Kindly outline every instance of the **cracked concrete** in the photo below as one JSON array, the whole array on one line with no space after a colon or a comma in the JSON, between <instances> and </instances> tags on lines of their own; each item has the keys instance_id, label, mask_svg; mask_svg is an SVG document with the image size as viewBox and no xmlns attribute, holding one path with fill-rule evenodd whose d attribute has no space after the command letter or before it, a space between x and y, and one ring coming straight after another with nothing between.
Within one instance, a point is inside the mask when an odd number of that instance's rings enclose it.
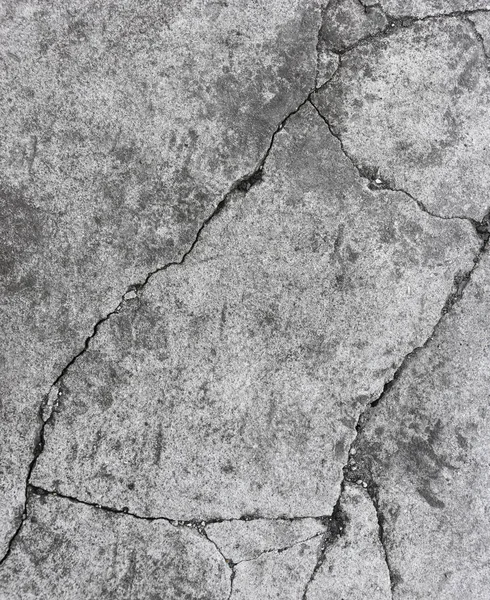
<instances>
[{"instance_id":1,"label":"cracked concrete","mask_svg":"<svg viewBox=\"0 0 490 600\"><path fill-rule=\"evenodd\" d=\"M0 164L2 308L0 494L0 599L145 598L349 600L487 599L490 594L488 420L489 175L490 4L482 0L325 0L122 2L116 4L72 0L62 5L34 0L5 1L0 8L1 130Z\"/></svg>"}]
</instances>

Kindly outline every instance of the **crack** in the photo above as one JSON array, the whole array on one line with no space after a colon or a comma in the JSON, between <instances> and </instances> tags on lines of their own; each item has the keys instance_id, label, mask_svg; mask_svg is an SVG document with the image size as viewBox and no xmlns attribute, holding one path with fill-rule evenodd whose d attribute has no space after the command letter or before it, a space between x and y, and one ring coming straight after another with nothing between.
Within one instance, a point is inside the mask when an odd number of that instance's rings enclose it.
<instances>
[{"instance_id":1,"label":"crack","mask_svg":"<svg viewBox=\"0 0 490 600\"><path fill-rule=\"evenodd\" d=\"M325 533L322 537L318 551L318 556L317 561L311 574L307 582L306 582L302 596L302 600L307 600L307 596L309 589L311 585L315 579L318 572L322 566L325 561L326 556L329 542L328 533Z\"/></svg>"},{"instance_id":2,"label":"crack","mask_svg":"<svg viewBox=\"0 0 490 600\"><path fill-rule=\"evenodd\" d=\"M332 540L339 530L338 524L331 525L338 522L334 515L330 517L321 517L322 522L327 525L327 531L323 533L318 533L284 547L265 550L254 558L241 560L236 562L226 557L216 542L207 533L206 526L213 523L235 520L244 520L249 521L254 519L249 518L239 519L212 519L208 521L200 520L177 520L166 517L146 517L130 511L126 508L120 509L92 502L85 501L73 496L67 495L51 490L29 484L28 490L29 496L34 495L40 497L51 497L63 499L72 503L90 507L90 508L149 522L162 521L176 528L193 528L212 545L230 570L230 591L228 600L232 597L233 589L233 582L236 576L236 567L242 563L254 561L264 555L272 553L282 553L296 546L321 536L323 540ZM280 518L271 520L300 520L309 519L313 517L293 517L286 519ZM322 566L317 563L317 570Z\"/></svg>"},{"instance_id":3,"label":"crack","mask_svg":"<svg viewBox=\"0 0 490 600\"><path fill-rule=\"evenodd\" d=\"M50 422L54 414L53 406L50 402L50 396L55 387L59 386L63 379L71 368L77 361L89 348L91 342L97 334L101 326L111 318L114 314L118 313L126 302L136 297L155 275L171 267L183 265L198 243L204 230L219 214L225 207L232 196L237 192L247 193L254 186L261 182L263 177L263 169L272 149L276 136L284 127L287 121L301 109L308 101L314 90L310 90L307 96L291 111L283 118L272 134L268 147L254 170L235 181L211 213L201 224L190 246L177 261L172 261L148 273L142 282L136 283L129 286L116 307L96 322L91 332L86 338L80 351L71 358L51 385L47 393L42 400L39 410L40 427L36 437L33 457L28 467L25 486L25 501L19 524L8 542L6 553L0 560L0 567L10 554L13 542L19 534L27 517L28 491L32 474L38 459L44 450L46 425Z\"/></svg>"},{"instance_id":4,"label":"crack","mask_svg":"<svg viewBox=\"0 0 490 600\"><path fill-rule=\"evenodd\" d=\"M57 490L49 490L29 483L28 487L29 493L39 496L52 496L68 500L75 503L117 514L123 514L140 520L153 521L165 521L176 527L191 527L204 530L209 525L239 521L242 522L265 521L282 521L293 522L305 520L318 520L324 524L329 522L331 516L298 516L286 517L282 516L274 517L268 517L257 515L244 515L240 517L235 517L225 518L215 517L208 519L199 518L191 519L177 519L166 516L149 516L143 515L130 511L125 507L121 508L113 507L93 501L84 500L77 497L65 494Z\"/></svg>"},{"instance_id":5,"label":"crack","mask_svg":"<svg viewBox=\"0 0 490 600\"><path fill-rule=\"evenodd\" d=\"M234 582L236 575L236 570L234 566L231 567L230 582L230 590L229 595L227 600L231 600L233 593L233 588Z\"/></svg>"},{"instance_id":6,"label":"crack","mask_svg":"<svg viewBox=\"0 0 490 600\"><path fill-rule=\"evenodd\" d=\"M453 11L449 13L439 13L418 17L409 15L396 17L388 14L383 9L381 5L377 4L370 7L363 5L366 9L378 7L387 20L386 26L380 30L363 36L353 43L341 48L335 49L330 49L330 51L339 57L339 66L344 55L357 48L365 45L374 40L387 38L397 30L409 28L417 23L449 18L458 18L467 23L472 23L469 18L473 15L480 13L489 13L490 10L481 9L477 9L465 11ZM488 59L483 39L475 27L474 31L480 43L482 43L484 55ZM325 81L317 90L323 89L330 81Z\"/></svg>"},{"instance_id":7,"label":"crack","mask_svg":"<svg viewBox=\"0 0 490 600\"><path fill-rule=\"evenodd\" d=\"M471 16L465 18L465 20L469 25L473 32L481 47L483 55L487 61L490 61L490 56L487 52L484 38L478 29L476 24L471 18ZM490 65L487 64L487 69L490 69Z\"/></svg>"},{"instance_id":8,"label":"crack","mask_svg":"<svg viewBox=\"0 0 490 600\"><path fill-rule=\"evenodd\" d=\"M390 578L390 584L392 595L399 581L399 576L391 565L384 526L385 519L379 505L379 495L378 488L372 476L368 472L359 473L357 463L359 459L356 457L358 441L373 413L373 409L380 404L408 367L428 346L437 333L446 316L464 295L464 291L471 279L489 245L488 226L487 227L487 235L474 259L473 265L465 274L455 276L453 287L442 308L440 316L429 335L421 345L414 348L406 355L390 379L386 381L380 394L364 407L359 416L355 428L356 434L349 447L347 463L343 466L343 476L340 492L336 506L340 507L341 498L346 482L354 483L366 489L371 499L377 515L379 538L385 556L385 560Z\"/></svg>"},{"instance_id":9,"label":"crack","mask_svg":"<svg viewBox=\"0 0 490 600\"><path fill-rule=\"evenodd\" d=\"M284 547L267 549L261 552L256 556L252 558L247 559L243 559L239 561L235 562L230 559L225 559L233 563L234 566L237 566L243 563L252 562L257 560L263 556L269 554L275 553L280 554L297 546L317 538L326 534L324 532L320 532L316 534L300 540L289 545Z\"/></svg>"},{"instance_id":10,"label":"crack","mask_svg":"<svg viewBox=\"0 0 490 600\"><path fill-rule=\"evenodd\" d=\"M308 591L310 587L324 563L329 550L344 534L348 518L342 507L342 498L345 486L344 478L341 483L341 489L332 513L327 522L327 528L324 534L320 534L322 537L318 553L317 561L311 574L305 586L302 596L302 600L307 600Z\"/></svg>"},{"instance_id":11,"label":"crack","mask_svg":"<svg viewBox=\"0 0 490 600\"><path fill-rule=\"evenodd\" d=\"M378 489L373 480L367 487L367 491L376 513L378 528L378 537L383 553L390 581L391 598L393 600L395 588L400 581L400 577L392 565L387 547L387 538L384 525L385 523L385 519L379 505L379 496Z\"/></svg>"},{"instance_id":12,"label":"crack","mask_svg":"<svg viewBox=\"0 0 490 600\"><path fill-rule=\"evenodd\" d=\"M358 164L350 153L346 149L340 134L336 133L332 125L315 103L313 97L308 100L328 128L332 136L338 140L342 152L355 168L361 178L367 181L368 189L374 192L385 190L395 192L402 193L418 206L419 209L431 217L446 221L459 220L469 223L474 229L476 233L484 242L488 239L489 230L490 210L480 222L470 217L458 215L448 216L441 215L432 211L420 200L415 197L410 193L403 189L392 186L387 180L381 178L378 170L363 166Z\"/></svg>"},{"instance_id":13,"label":"crack","mask_svg":"<svg viewBox=\"0 0 490 600\"><path fill-rule=\"evenodd\" d=\"M145 517L129 511L127 508L119 509L95 503L88 502L72 496L62 494L55 491L45 489L37 486L29 485L29 495L35 495L41 497L45 497L49 496L66 500L72 503L86 506L114 514L128 516L135 519L149 522L162 521L176 528L191 528L197 531L197 533L209 542L218 553L230 570L230 592L227 600L231 598L233 587L233 582L235 575L235 564L224 556L217 544L213 540L209 538L205 530L206 522L199 520L176 520L165 517Z\"/></svg>"}]
</instances>

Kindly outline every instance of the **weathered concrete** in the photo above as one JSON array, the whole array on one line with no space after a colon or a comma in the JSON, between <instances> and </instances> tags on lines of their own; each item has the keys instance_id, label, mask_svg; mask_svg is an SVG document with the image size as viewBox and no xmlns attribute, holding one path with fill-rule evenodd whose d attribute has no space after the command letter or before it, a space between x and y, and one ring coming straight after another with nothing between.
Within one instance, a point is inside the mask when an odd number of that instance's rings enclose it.
<instances>
[{"instance_id":1,"label":"weathered concrete","mask_svg":"<svg viewBox=\"0 0 490 600\"><path fill-rule=\"evenodd\" d=\"M320 11L314 1L293 0L262 3L235 1L223 3L134 1L96 3L78 0L54 4L32 0L2 2L0 9L0 37L2 41L0 89L0 161L2 309L1 427L0 546L13 533L23 508L25 482L39 426L37 415L42 398L70 360L81 350L95 323L115 308L129 285L143 282L149 273L171 261L178 261L190 247L200 227L235 181L254 171L270 145L272 135L282 119L302 101L314 85Z\"/></svg>"},{"instance_id":2,"label":"weathered concrete","mask_svg":"<svg viewBox=\"0 0 490 600\"><path fill-rule=\"evenodd\" d=\"M484 52L488 60L490 56L490 12L477 12L467 16L468 17L469 22L473 24L475 28L477 36L479 36L483 45Z\"/></svg>"},{"instance_id":3,"label":"weathered concrete","mask_svg":"<svg viewBox=\"0 0 490 600\"><path fill-rule=\"evenodd\" d=\"M234 568L235 574L233 581L233 591L230 599L237 600L246 600L257 598L264 600L273 600L277 598L287 598L291 600L303 600L305 588L317 562L320 542L316 539L301 543L283 552L273 552L265 554L254 560L241 563Z\"/></svg>"},{"instance_id":4,"label":"weathered concrete","mask_svg":"<svg viewBox=\"0 0 490 600\"><path fill-rule=\"evenodd\" d=\"M304 518L295 520L273 520L261 519L249 521L224 521L207 525L205 529L207 535L220 549L223 555L234 563L256 559L262 554L274 551L280 551L317 537L325 533L326 523L319 519Z\"/></svg>"},{"instance_id":5,"label":"weathered concrete","mask_svg":"<svg viewBox=\"0 0 490 600\"><path fill-rule=\"evenodd\" d=\"M238 518L246 514L273 517L322 516L332 513L359 412L378 395L405 355L429 336L453 287L455 274L469 270L480 245L469 223L431 218L403 193L369 191L314 108L307 103L278 134L264 169L263 180L245 194L237 192L210 224L183 265L174 266L154 277L139 295L103 324L89 349L63 379L58 404L45 429L46 446L32 475L33 484L89 501L121 508L143 515L186 519Z\"/></svg>"},{"instance_id":6,"label":"weathered concrete","mask_svg":"<svg viewBox=\"0 0 490 600\"><path fill-rule=\"evenodd\" d=\"M363 39L373 36L386 29L388 25L388 19L378 5L366 8L357 0L331 0L323 13L322 26L319 34L321 46L329 50L341 51L346 49Z\"/></svg>"},{"instance_id":7,"label":"weathered concrete","mask_svg":"<svg viewBox=\"0 0 490 600\"><path fill-rule=\"evenodd\" d=\"M388 35L368 40L342 56L341 66L326 87L315 96L315 101L341 139L348 154L373 178L380 178L392 188L400 188L412 194L432 212L444 216L467 216L480 221L489 209L488 190L490 186L490 159L487 124L490 118L490 75L482 46L474 29L466 19L454 17L417 22L407 27L395 27Z\"/></svg>"},{"instance_id":8,"label":"weathered concrete","mask_svg":"<svg viewBox=\"0 0 490 600\"><path fill-rule=\"evenodd\" d=\"M343 492L340 505L344 526L341 536L331 546L327 546L322 564L308 588L308 600L323 600L327 598L343 598L351 600L391 600L390 578L386 563L384 550L379 538L379 526L376 511L367 492L361 485L347 483Z\"/></svg>"},{"instance_id":9,"label":"weathered concrete","mask_svg":"<svg viewBox=\"0 0 490 600\"><path fill-rule=\"evenodd\" d=\"M490 332L488 326L488 315L490 308L490 255L486 254L465 290L464 297L441 324L430 345L415 356L377 408L372 412L358 444L355 458L359 468L351 476L371 480L378 489L380 510L384 522L385 540L396 599L418 599L434 598L445 600L460 598L487 599L490 588L490 515L490 472L489 468L490 440L489 388Z\"/></svg>"},{"instance_id":10,"label":"weathered concrete","mask_svg":"<svg viewBox=\"0 0 490 600\"><path fill-rule=\"evenodd\" d=\"M401 19L405 17L411 17L422 18L433 15L450 15L451 13L458 12L472 11L481 9L490 10L490 5L488 0L360 0L365 6L378 5L383 8L386 13L393 17Z\"/></svg>"},{"instance_id":11,"label":"weathered concrete","mask_svg":"<svg viewBox=\"0 0 490 600\"><path fill-rule=\"evenodd\" d=\"M63 598L89 600L129 598L133 599L188 598L199 600L225 600L230 594L231 571L216 549L193 528L177 527L162 521L149 522L126 515L116 514L53 497L41 497L33 495L29 504L29 518L16 542L8 561L0 571L0 598L12 600L50 600Z\"/></svg>"},{"instance_id":12,"label":"weathered concrete","mask_svg":"<svg viewBox=\"0 0 490 600\"><path fill-rule=\"evenodd\" d=\"M489 600L490 486L488 402L490 241L490 2L481 0L192 0L99 2L95 0L5 0L0 7L0 279L2 337L0 347L0 599L269 600Z\"/></svg>"}]
</instances>

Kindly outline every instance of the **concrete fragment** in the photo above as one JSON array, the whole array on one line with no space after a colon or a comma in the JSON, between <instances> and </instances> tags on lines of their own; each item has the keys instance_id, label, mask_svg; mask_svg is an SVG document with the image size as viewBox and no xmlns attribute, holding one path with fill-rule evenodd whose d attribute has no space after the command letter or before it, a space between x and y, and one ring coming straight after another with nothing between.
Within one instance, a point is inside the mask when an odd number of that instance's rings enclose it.
<instances>
[{"instance_id":1,"label":"concrete fragment","mask_svg":"<svg viewBox=\"0 0 490 600\"><path fill-rule=\"evenodd\" d=\"M263 555L255 560L244 562L234 567L235 575L233 581L233 590L231 600L248 600L258 598L262 600L274 600L278 598L286 598L290 600L302 600L305 588L317 561L321 540L315 539L295 546L283 552L274 552Z\"/></svg>"},{"instance_id":2,"label":"concrete fragment","mask_svg":"<svg viewBox=\"0 0 490 600\"><path fill-rule=\"evenodd\" d=\"M427 339L453 286L454 275L469 270L480 244L469 223L431 218L403 193L369 190L313 107L307 103L276 137L261 180L246 194L236 193L206 229L183 265L171 267L152 279L139 295L139 303L129 303L100 327L88 350L63 379L61 400L45 430L47 443L33 474L33 484L143 515L188 519L239 518L245 515L276 517L318 516L332 513L359 411L380 392L406 354Z\"/></svg>"},{"instance_id":3,"label":"concrete fragment","mask_svg":"<svg viewBox=\"0 0 490 600\"><path fill-rule=\"evenodd\" d=\"M29 517L15 542L10 557L0 570L0 597L11 600L90 600L130 598L134 600L145 600L161 598L190 598L197 600L225 600L229 596L231 571L212 544L193 529L182 527L177 528L163 521L151 522L82 505L61 498L32 496L29 503Z\"/></svg>"},{"instance_id":4,"label":"concrete fragment","mask_svg":"<svg viewBox=\"0 0 490 600\"><path fill-rule=\"evenodd\" d=\"M417 354L373 413L359 442L356 459L378 490L380 510L383 517L387 551L395 585L394 598L449 600L456 598L488 599L490 587L490 437L489 389L490 333L487 322L490 309L490 255L486 253L464 292L464 296L442 323L435 336L424 350Z\"/></svg>"},{"instance_id":5,"label":"concrete fragment","mask_svg":"<svg viewBox=\"0 0 490 600\"><path fill-rule=\"evenodd\" d=\"M255 559L263 553L285 549L299 543L324 533L326 525L320 520L307 518L296 520L269 520L261 519L249 521L228 521L210 524L206 526L206 534L217 545L224 556L235 563Z\"/></svg>"},{"instance_id":6,"label":"concrete fragment","mask_svg":"<svg viewBox=\"0 0 490 600\"><path fill-rule=\"evenodd\" d=\"M303 100L314 85L320 11L314 0L281 0L264 3L240 0L224 2L133 0L110 2L7 0L0 5L0 35L3 50L0 59L0 231L2 316L0 448L0 553L19 521L23 506L25 482L39 427L38 412L42 399L61 371L82 348L95 323L115 308L129 285L144 281L148 273L169 262L179 260L192 243L198 229L232 185L257 167L279 122Z\"/></svg>"},{"instance_id":7,"label":"concrete fragment","mask_svg":"<svg viewBox=\"0 0 490 600\"><path fill-rule=\"evenodd\" d=\"M347 483L343 491L340 505L346 525L342 534L333 545L326 548L325 559L308 588L307 600L341 599L356 600L391 600L390 579L383 548L379 539L379 528L376 511L367 493L362 487Z\"/></svg>"},{"instance_id":8,"label":"concrete fragment","mask_svg":"<svg viewBox=\"0 0 490 600\"><path fill-rule=\"evenodd\" d=\"M444 18L418 22L408 27L395 29L389 36L371 40L344 55L341 66L326 87L315 96L315 102L342 140L346 150L364 170L376 173L393 188L401 188L412 194L434 213L444 216L467 216L480 221L489 209L490 164L488 124L490 117L490 76L481 44L470 24L462 18Z\"/></svg>"}]
</instances>

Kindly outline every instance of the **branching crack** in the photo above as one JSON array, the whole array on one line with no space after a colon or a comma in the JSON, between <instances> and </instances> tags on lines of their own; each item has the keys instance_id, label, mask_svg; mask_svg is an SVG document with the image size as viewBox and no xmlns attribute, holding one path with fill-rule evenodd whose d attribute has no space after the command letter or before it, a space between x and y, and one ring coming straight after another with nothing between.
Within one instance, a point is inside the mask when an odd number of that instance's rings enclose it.
<instances>
[{"instance_id":1,"label":"branching crack","mask_svg":"<svg viewBox=\"0 0 490 600\"><path fill-rule=\"evenodd\" d=\"M337 133L329 121L315 103L312 97L309 101L328 128L330 132L338 141L342 152L355 168L361 178L367 181L369 189L374 192L384 190L395 192L402 193L418 206L419 209L431 217L446 221L458 220L467 222L474 228L478 236L485 242L489 235L488 226L490 214L489 212L481 222L470 217L457 215L453 216L446 216L435 213L427 208L423 202L416 198L410 193L403 189L391 186L388 181L381 179L377 170L373 170L358 164L352 156L346 149L340 134Z\"/></svg>"},{"instance_id":2,"label":"branching crack","mask_svg":"<svg viewBox=\"0 0 490 600\"><path fill-rule=\"evenodd\" d=\"M488 247L489 239L487 234L479 251L475 257L473 265L464 275L455 276L453 288L442 308L440 316L429 335L421 345L414 348L406 355L392 376L385 384L379 396L372 400L359 415L355 429L356 434L349 448L347 464L343 468L343 476L340 493L335 507L339 506L346 481L363 486L367 490L377 514L379 537L384 553L390 579L392 594L399 580L398 575L390 563L390 559L386 541L386 537L384 525L385 520L379 505L379 499L378 488L371 474L366 472L362 474L356 469L359 458L356 447L360 437L376 406L382 402L387 394L400 378L404 372L420 353L424 351L433 339L450 310L458 303L463 296L465 289Z\"/></svg>"},{"instance_id":3,"label":"branching crack","mask_svg":"<svg viewBox=\"0 0 490 600\"><path fill-rule=\"evenodd\" d=\"M49 409L49 398L54 389L60 385L64 377L81 356L88 350L91 342L98 332L101 326L115 314L119 312L124 304L130 298L138 295L141 291L156 274L166 270L171 267L183 265L198 243L204 230L224 208L234 193L239 192L246 193L262 180L264 166L272 149L276 136L283 128L288 120L302 108L308 101L312 92L311 90L303 101L294 109L285 116L276 128L271 137L269 145L254 171L242 177L235 182L217 205L213 211L201 224L192 243L179 260L170 262L148 273L143 281L130 285L117 306L98 321L94 326L89 336L85 339L82 349L69 361L56 378L43 399L39 411L40 427L35 444L33 458L28 468L25 487L25 499L23 511L19 524L9 541L6 553L0 561L0 566L8 558L14 541L20 532L27 515L28 491L32 474L38 459L44 449L45 443L45 430L53 415L53 411Z\"/></svg>"},{"instance_id":4,"label":"branching crack","mask_svg":"<svg viewBox=\"0 0 490 600\"><path fill-rule=\"evenodd\" d=\"M346 519L341 507L341 501L346 482L352 482L356 476L351 469L351 458L343 468L343 477L338 498L331 516L271 517L248 515L238 518L202 520L176 520L161 516L157 517L141 516L125 508L119 509L90 502L35 486L30 483L32 474L45 445L45 429L55 413L47 409L51 392L57 388L74 364L87 351L102 325L121 309L130 294L138 295L155 275L171 267L183 265L198 243L204 230L226 206L232 195L238 192L246 193L261 181L265 164L273 147L276 136L283 128L288 120L309 101L339 143L343 153L358 171L360 177L367 180L369 189L373 191L385 189L405 194L424 212L435 218L447 220L457 219L470 222L482 239L482 244L471 269L461 276L455 278L453 290L447 298L438 321L423 344L410 351L404 358L390 380L386 382L379 396L370 402L360 414L356 426L356 434L350 446L349 457L353 456L358 439L375 408L383 399L409 365L428 345L438 330L446 315L461 298L489 243L490 213L480 222L464 216L445 217L432 212L419 200L403 189L394 188L364 167L358 165L346 150L342 140L311 98L318 82L321 35L324 14L329 2L322 7L322 15L317 37L314 88L298 106L284 117L272 134L269 145L254 171L236 181L200 226L191 244L179 260L170 262L148 273L142 282L130 285L116 307L95 323L81 350L68 362L56 378L42 402L39 411L40 426L31 463L28 468L25 486L25 499L22 517L8 544L7 551L0 561L0 566L7 560L27 518L29 498L33 495L57 497L105 511L147 521L164 521L175 527L189 527L195 529L212 544L231 570L229 599L233 592L233 582L236 575L236 565L256 559L269 552L283 552L296 545L321 536L317 561L303 592L302 599L306 600L308 591L318 572L324 563L329 548L343 535ZM235 563L225 557L216 543L207 536L206 525L235 520L249 521L263 519L292 521L311 518L320 519L327 525L325 531L284 548L266 550L257 557ZM339 57L338 71L344 54L373 39L389 35L392 31L432 19L462 17L470 24L487 57L483 39L469 15L490 11L479 9L416 17L393 18L387 15L388 23L386 28L379 32L366 36L350 46L335 52ZM373 480L360 482L357 478L355 482L367 488L378 518L379 539L383 548L390 577L392 594L397 583L397 575L391 567L386 540L383 515L379 505L379 496L377 486ZM34 138L29 167L30 171L36 154L37 139ZM328 84L335 73L320 88Z\"/></svg>"},{"instance_id":5,"label":"branching crack","mask_svg":"<svg viewBox=\"0 0 490 600\"><path fill-rule=\"evenodd\" d=\"M329 549L335 544L338 539L344 535L345 529L348 519L342 507L342 498L345 485L345 481L341 481L341 490L331 515L328 519L326 530L322 537L318 553L317 561L303 591L302 600L307 600L308 591L325 561Z\"/></svg>"},{"instance_id":6,"label":"branching crack","mask_svg":"<svg viewBox=\"0 0 490 600\"><path fill-rule=\"evenodd\" d=\"M85 501L75 497L29 484L28 489L28 494L43 497L49 496L66 500L70 502L111 513L149 522L162 521L176 528L191 528L195 530L211 544L219 554L230 570L230 599L233 591L233 582L236 575L236 567L242 563L255 561L264 555L272 553L282 553L298 545L308 542L321 536L325 543L333 541L333 537L339 535L338 517L317 517L327 528L325 533L318 533L283 547L264 550L256 557L235 562L226 556L215 541L207 534L206 527L211 524L232 521L243 520L247 521L263 519L265 517L257 517L253 519L249 517L244 517L240 519L212 519L207 521L201 520L177 520L166 517L146 517L130 511L126 508L120 509L92 502ZM270 518L266 520L286 520L290 521L310 519L315 517L293 517L287 518L279 517L277 518Z\"/></svg>"},{"instance_id":7,"label":"branching crack","mask_svg":"<svg viewBox=\"0 0 490 600\"><path fill-rule=\"evenodd\" d=\"M308 537L297 541L289 545L278 548L273 548L267 549L261 552L256 556L252 558L247 559L243 559L239 561L232 563L237 566L243 563L252 562L257 560L263 556L269 554L276 553L280 554L297 546L305 543L312 540L325 535L324 531Z\"/></svg>"},{"instance_id":8,"label":"branching crack","mask_svg":"<svg viewBox=\"0 0 490 600\"><path fill-rule=\"evenodd\" d=\"M490 10L482 9L478 9L463 11L453 11L449 13L441 13L433 14L422 17L416 17L409 15L395 17L386 13L380 4L368 6L364 5L361 1L365 11L376 8L382 11L386 19L386 25L383 29L363 36L353 43L339 49L329 49L339 57L339 67L341 63L343 56L355 49L377 39L382 39L401 29L405 29L411 27L417 23L450 18L459 18L470 24L476 36L483 47L483 51L487 59L489 58L485 48L485 45L482 37L477 30L473 22L468 18L479 13L488 13ZM322 89L330 82L326 80L318 89ZM320 29L317 50L320 48L320 39L321 27Z\"/></svg>"}]
</instances>

